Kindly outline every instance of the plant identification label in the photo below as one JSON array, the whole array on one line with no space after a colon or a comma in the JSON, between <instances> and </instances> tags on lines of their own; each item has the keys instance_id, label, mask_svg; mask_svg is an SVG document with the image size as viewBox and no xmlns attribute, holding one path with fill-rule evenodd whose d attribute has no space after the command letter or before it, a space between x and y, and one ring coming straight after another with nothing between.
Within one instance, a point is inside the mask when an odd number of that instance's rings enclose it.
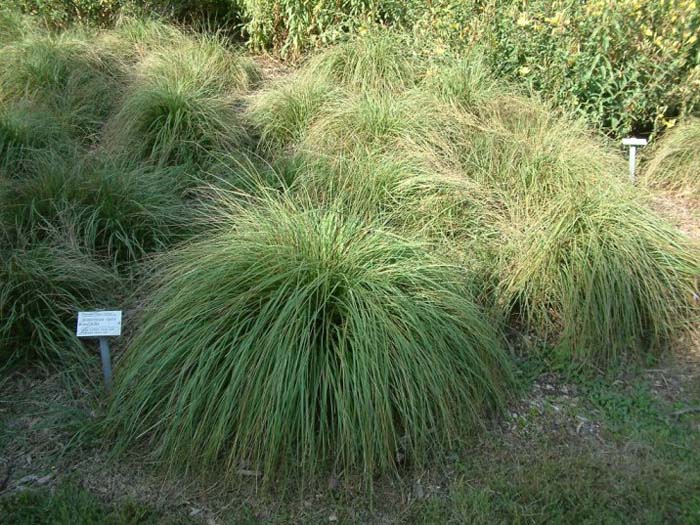
<instances>
[{"instance_id":1,"label":"plant identification label","mask_svg":"<svg viewBox=\"0 0 700 525\"><path fill-rule=\"evenodd\" d=\"M121 332L122 311L94 311L92 312L78 312L77 330L76 335L79 337L90 337L119 336Z\"/></svg>"}]
</instances>

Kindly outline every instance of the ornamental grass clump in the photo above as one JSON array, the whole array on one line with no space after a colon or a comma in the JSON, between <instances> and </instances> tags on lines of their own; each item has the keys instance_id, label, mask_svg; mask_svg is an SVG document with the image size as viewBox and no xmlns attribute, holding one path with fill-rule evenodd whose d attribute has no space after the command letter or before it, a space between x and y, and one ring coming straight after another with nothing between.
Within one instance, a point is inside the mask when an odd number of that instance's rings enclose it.
<instances>
[{"instance_id":1,"label":"ornamental grass clump","mask_svg":"<svg viewBox=\"0 0 700 525\"><path fill-rule=\"evenodd\" d=\"M16 41L35 31L35 27L32 20L27 16L21 14L18 10L11 8L0 7L0 47Z\"/></svg>"},{"instance_id":2,"label":"ornamental grass clump","mask_svg":"<svg viewBox=\"0 0 700 525\"><path fill-rule=\"evenodd\" d=\"M508 363L500 336L472 299L465 271L434 258L420 241L406 240L388 231L381 223L357 219L346 210L302 204L305 200L267 197L245 208L225 196L214 211L207 236L164 257L157 271L136 333L120 366L110 413L114 433L124 446L141 440L165 463L202 471L233 472L245 465L262 471L268 482L271 474L287 469L308 475L320 469L335 468L370 475L396 468L399 455L419 464L431 454L445 449L461 432L481 426L485 411L502 403L508 389Z\"/></svg>"},{"instance_id":3,"label":"ornamental grass clump","mask_svg":"<svg viewBox=\"0 0 700 525\"><path fill-rule=\"evenodd\" d=\"M18 236L30 234L35 238L44 238L55 229L70 229L76 242L85 249L109 260L116 266L133 263L147 254L163 250L185 236L185 232L191 228L191 213L175 190L172 174L169 170L126 165L109 159L81 158L75 155L65 158L53 153L35 158L35 173L22 179L7 181L0 190L0 215L9 231L16 231Z\"/></svg>"},{"instance_id":4,"label":"ornamental grass clump","mask_svg":"<svg viewBox=\"0 0 700 525\"><path fill-rule=\"evenodd\" d=\"M202 37L185 40L176 46L167 46L153 50L137 65L130 84L117 112L107 125L106 144L123 157L135 161L144 161L160 165L173 165L205 162L211 153L243 148L247 141L247 134L241 115L242 96L254 85L258 78L257 70L249 60L226 49L217 38Z\"/></svg>"},{"instance_id":5,"label":"ornamental grass clump","mask_svg":"<svg viewBox=\"0 0 700 525\"><path fill-rule=\"evenodd\" d=\"M555 347L567 362L611 364L625 357L663 349L662 345L688 328L690 319L697 314L697 280L700 275L700 248L647 209L643 200L631 194L627 188L597 188L563 193L529 217L520 210L513 211L509 227L503 229L508 242L501 250L498 298L519 325L536 334Z\"/></svg>"},{"instance_id":6,"label":"ornamental grass clump","mask_svg":"<svg viewBox=\"0 0 700 525\"><path fill-rule=\"evenodd\" d=\"M19 241L8 239L3 231L0 237L0 360L13 356L25 359L61 360L62 362L73 359L82 354L84 348L75 336L75 321L78 310L105 307L107 302L119 288L119 281L112 272L74 244L67 235L56 236L43 242L26 243L20 235Z\"/></svg>"},{"instance_id":7,"label":"ornamental grass clump","mask_svg":"<svg viewBox=\"0 0 700 525\"><path fill-rule=\"evenodd\" d=\"M27 103L0 103L0 176L10 178L22 178L32 171L35 157L50 150L62 154L70 151L73 146L67 129L56 116L47 110L33 107Z\"/></svg>"},{"instance_id":8,"label":"ornamental grass clump","mask_svg":"<svg viewBox=\"0 0 700 525\"><path fill-rule=\"evenodd\" d=\"M310 61L306 66L308 73L315 77L348 89L374 93L385 93L402 92L415 86L426 72L426 61L420 58L417 46L409 34L378 28L374 28L371 32L359 37L352 38L331 48Z\"/></svg>"},{"instance_id":9,"label":"ornamental grass clump","mask_svg":"<svg viewBox=\"0 0 700 525\"><path fill-rule=\"evenodd\" d=\"M0 63L0 99L13 102L28 100L51 111L63 120L64 124L72 129L73 135L85 141L94 142L97 133L110 112L115 98L119 96L121 70L113 57L100 51L100 47L90 44L94 37L91 33L74 31L53 35L31 34L2 48L3 59Z\"/></svg>"},{"instance_id":10,"label":"ornamental grass clump","mask_svg":"<svg viewBox=\"0 0 700 525\"><path fill-rule=\"evenodd\" d=\"M643 177L647 184L653 187L684 193L700 198L700 119L693 119L681 124L671 130L664 135L653 149L649 162L644 166Z\"/></svg>"}]
</instances>

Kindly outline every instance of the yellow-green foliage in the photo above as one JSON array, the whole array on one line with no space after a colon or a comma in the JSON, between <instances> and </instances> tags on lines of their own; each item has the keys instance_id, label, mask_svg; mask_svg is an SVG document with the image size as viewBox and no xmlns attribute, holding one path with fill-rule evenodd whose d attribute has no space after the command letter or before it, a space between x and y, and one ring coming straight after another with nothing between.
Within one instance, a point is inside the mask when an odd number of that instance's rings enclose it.
<instances>
[{"instance_id":1,"label":"yellow-green foliage","mask_svg":"<svg viewBox=\"0 0 700 525\"><path fill-rule=\"evenodd\" d=\"M680 124L665 134L653 148L648 162L644 167L644 178L650 186L684 192L700 197L700 120L694 119Z\"/></svg>"},{"instance_id":2,"label":"yellow-green foliage","mask_svg":"<svg viewBox=\"0 0 700 525\"><path fill-rule=\"evenodd\" d=\"M107 125L106 145L117 154L138 161L148 161L156 164L169 165L204 161L212 152L241 147L247 137L240 114L241 98L259 79L256 67L250 60L226 49L217 37L193 37L176 41L150 50L132 70L130 82L118 111Z\"/></svg>"},{"instance_id":3,"label":"yellow-green foliage","mask_svg":"<svg viewBox=\"0 0 700 525\"><path fill-rule=\"evenodd\" d=\"M270 48L293 55L307 49L343 39L347 33L366 33L377 22L407 29L426 51L439 56L451 49L462 51L479 45L497 75L539 91L559 104L576 110L593 124L617 135L643 131L656 132L662 130L676 118L698 110L700 106L700 10L695 0L622 0L618 1L538 0L523 2L510 0L464 1L448 0L395 2L391 0L305 3L285 1L242 2L242 12L252 47Z\"/></svg>"}]
</instances>

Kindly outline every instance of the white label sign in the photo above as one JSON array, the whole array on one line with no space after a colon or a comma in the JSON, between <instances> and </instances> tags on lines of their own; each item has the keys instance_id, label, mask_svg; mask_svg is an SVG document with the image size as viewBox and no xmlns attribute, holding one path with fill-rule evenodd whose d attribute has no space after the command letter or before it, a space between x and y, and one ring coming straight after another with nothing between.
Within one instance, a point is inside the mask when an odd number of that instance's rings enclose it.
<instances>
[{"instance_id":1,"label":"white label sign","mask_svg":"<svg viewBox=\"0 0 700 525\"><path fill-rule=\"evenodd\" d=\"M122 311L95 311L93 312L79 312L77 324L77 337L83 337L119 336L121 333L121 325Z\"/></svg>"}]
</instances>

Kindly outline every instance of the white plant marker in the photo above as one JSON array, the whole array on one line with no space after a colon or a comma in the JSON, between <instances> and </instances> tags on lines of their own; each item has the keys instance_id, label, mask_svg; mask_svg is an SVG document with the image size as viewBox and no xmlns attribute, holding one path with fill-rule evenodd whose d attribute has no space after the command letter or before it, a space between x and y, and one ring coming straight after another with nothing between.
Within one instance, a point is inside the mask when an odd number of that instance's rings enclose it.
<instances>
[{"instance_id":1,"label":"white plant marker","mask_svg":"<svg viewBox=\"0 0 700 525\"><path fill-rule=\"evenodd\" d=\"M622 140L622 144L629 147L629 167L630 179L633 184L635 183L636 155L636 151L637 147L641 147L646 146L648 142L647 139L630 137Z\"/></svg>"},{"instance_id":2,"label":"white plant marker","mask_svg":"<svg viewBox=\"0 0 700 525\"><path fill-rule=\"evenodd\" d=\"M76 333L77 337L92 338L98 338L99 342L105 386L107 392L111 392L112 382L112 372L110 352L107 337L112 337L121 335L122 311L94 311L90 312L78 312L77 330Z\"/></svg>"}]
</instances>

